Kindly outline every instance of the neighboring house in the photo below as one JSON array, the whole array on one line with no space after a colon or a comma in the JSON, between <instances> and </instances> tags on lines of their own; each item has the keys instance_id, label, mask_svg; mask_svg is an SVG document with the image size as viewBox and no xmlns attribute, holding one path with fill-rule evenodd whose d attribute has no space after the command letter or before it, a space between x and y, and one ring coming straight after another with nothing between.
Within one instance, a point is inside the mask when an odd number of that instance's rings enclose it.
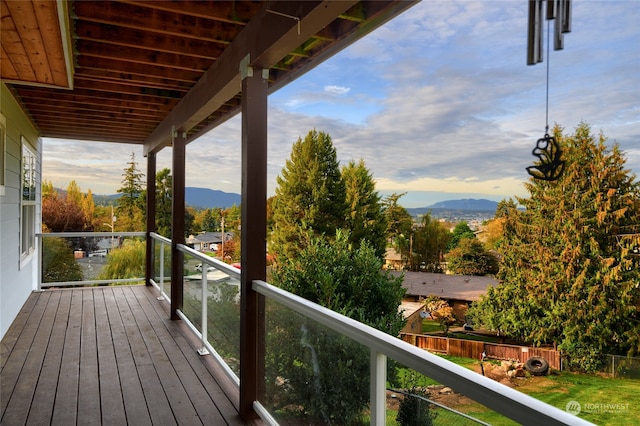
<instances>
[{"instance_id":1,"label":"neighboring house","mask_svg":"<svg viewBox=\"0 0 640 426\"><path fill-rule=\"evenodd\" d=\"M425 312L423 302L418 302L408 301L404 300L399 308L402 313L406 323L404 327L401 331L401 333L407 333L418 334L422 333L422 326L423 318L420 314Z\"/></svg>"},{"instance_id":2,"label":"neighboring house","mask_svg":"<svg viewBox=\"0 0 640 426\"><path fill-rule=\"evenodd\" d=\"M222 232L203 232L197 235L190 235L186 241L186 244L196 250L201 251L218 251L219 247L217 246L222 243ZM230 241L233 237L233 233L225 232L224 235L224 242Z\"/></svg>"},{"instance_id":3,"label":"neighboring house","mask_svg":"<svg viewBox=\"0 0 640 426\"><path fill-rule=\"evenodd\" d=\"M111 251L112 249L117 248L120 246L120 238L102 238L97 244L98 250L103 250L107 252L107 253Z\"/></svg>"},{"instance_id":4,"label":"neighboring house","mask_svg":"<svg viewBox=\"0 0 640 426\"><path fill-rule=\"evenodd\" d=\"M385 263L384 268L391 270L402 270L404 265L402 257L394 248L387 248L385 255Z\"/></svg>"},{"instance_id":5,"label":"neighboring house","mask_svg":"<svg viewBox=\"0 0 640 426\"><path fill-rule=\"evenodd\" d=\"M393 275L397 275L404 274L403 286L407 291L404 300L407 302L418 302L426 298L431 295L435 295L448 302L453 309L455 315L458 320L463 321L467 310L471 303L480 299L480 296L485 295L489 286L496 286L498 282L495 277L491 276L453 275L434 273L416 272L408 272L392 272Z\"/></svg>"}]
</instances>

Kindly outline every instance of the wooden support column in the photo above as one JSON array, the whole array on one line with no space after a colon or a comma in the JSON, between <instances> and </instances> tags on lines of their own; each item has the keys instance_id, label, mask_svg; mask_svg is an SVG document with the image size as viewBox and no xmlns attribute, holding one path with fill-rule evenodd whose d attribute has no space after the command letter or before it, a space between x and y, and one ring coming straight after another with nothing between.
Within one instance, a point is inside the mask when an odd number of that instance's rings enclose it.
<instances>
[{"instance_id":1,"label":"wooden support column","mask_svg":"<svg viewBox=\"0 0 640 426\"><path fill-rule=\"evenodd\" d=\"M241 293L240 334L240 415L246 422L258 417L252 406L254 401L261 400L264 393L264 370L265 326L264 297L252 290L252 280L266 280L266 258L267 142L267 86L268 70L254 69L249 66L249 56L241 62L242 90L242 176L241 221Z\"/></svg>"},{"instance_id":2,"label":"wooden support column","mask_svg":"<svg viewBox=\"0 0 640 426\"><path fill-rule=\"evenodd\" d=\"M147 194L146 203L147 207L146 214L146 243L145 266L145 281L146 285L151 285L151 280L154 277L153 244L150 233L156 231L156 156L155 152L150 152L147 156Z\"/></svg>"},{"instance_id":3,"label":"wooden support column","mask_svg":"<svg viewBox=\"0 0 640 426\"><path fill-rule=\"evenodd\" d=\"M185 244L185 227L184 223L185 209L185 169L186 147L186 133L180 132L173 132L172 165L172 201L171 268L171 320L178 320L177 309L182 309L183 299L183 253L177 250L177 244Z\"/></svg>"}]
</instances>

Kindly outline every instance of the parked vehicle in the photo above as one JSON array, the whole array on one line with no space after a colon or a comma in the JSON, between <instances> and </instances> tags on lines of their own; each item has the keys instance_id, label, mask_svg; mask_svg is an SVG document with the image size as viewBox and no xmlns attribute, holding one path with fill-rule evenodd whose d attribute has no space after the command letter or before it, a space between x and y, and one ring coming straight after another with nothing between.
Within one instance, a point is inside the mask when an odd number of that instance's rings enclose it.
<instances>
[{"instance_id":1,"label":"parked vehicle","mask_svg":"<svg viewBox=\"0 0 640 426\"><path fill-rule=\"evenodd\" d=\"M106 257L107 253L107 251L106 249L103 249L99 250L89 253L88 257Z\"/></svg>"},{"instance_id":2,"label":"parked vehicle","mask_svg":"<svg viewBox=\"0 0 640 426\"><path fill-rule=\"evenodd\" d=\"M202 272L203 266L202 268L202 263L199 263L195 265L195 270L201 272ZM207 269L208 272L214 271L216 269L212 266L208 266Z\"/></svg>"}]
</instances>

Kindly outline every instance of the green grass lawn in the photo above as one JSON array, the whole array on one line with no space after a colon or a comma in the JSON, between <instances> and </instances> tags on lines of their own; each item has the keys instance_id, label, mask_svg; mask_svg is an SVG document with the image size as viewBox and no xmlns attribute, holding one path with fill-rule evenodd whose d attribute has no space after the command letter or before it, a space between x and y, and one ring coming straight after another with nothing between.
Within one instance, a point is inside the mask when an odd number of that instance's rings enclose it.
<instances>
[{"instance_id":1,"label":"green grass lawn","mask_svg":"<svg viewBox=\"0 0 640 426\"><path fill-rule=\"evenodd\" d=\"M599 376L568 373L560 373L562 374L545 377L544 382L539 385L534 382L519 389L528 394L560 409L565 409L568 403L574 401L578 402L582 408L579 417L600 425L623 425L640 424L640 380L601 377Z\"/></svg>"},{"instance_id":2,"label":"green grass lawn","mask_svg":"<svg viewBox=\"0 0 640 426\"><path fill-rule=\"evenodd\" d=\"M422 325L422 332L425 333L443 332L444 330L443 329L437 321L424 319Z\"/></svg>"},{"instance_id":3,"label":"green grass lawn","mask_svg":"<svg viewBox=\"0 0 640 426\"><path fill-rule=\"evenodd\" d=\"M578 417L599 425L623 425L640 424L640 380L602 377L594 375L578 374L566 372L560 372L549 376L529 377L514 380L514 388L533 397L565 411L568 403L575 401L580 404L581 410ZM450 407L493 425L515 425L516 423L505 417L492 411L477 403L462 398L457 405ZM470 369L479 372L479 361L470 359L444 356L442 357ZM405 371L400 370L401 380L419 380L418 386L425 386L435 383L430 379L423 377L415 377L415 372ZM487 369L490 363L485 363ZM386 424L396 424L390 421ZM394 417L389 413L388 418Z\"/></svg>"},{"instance_id":4,"label":"green grass lawn","mask_svg":"<svg viewBox=\"0 0 640 426\"><path fill-rule=\"evenodd\" d=\"M541 378L524 379L524 383L516 389L560 409L565 410L568 403L579 402L581 409L578 417L599 425L625 425L640 424L640 381L628 379L613 379L587 375L579 375L571 373L562 373L558 375ZM490 411L478 404L473 404L458 409L493 425L511 425L515 423L510 420Z\"/></svg>"}]
</instances>

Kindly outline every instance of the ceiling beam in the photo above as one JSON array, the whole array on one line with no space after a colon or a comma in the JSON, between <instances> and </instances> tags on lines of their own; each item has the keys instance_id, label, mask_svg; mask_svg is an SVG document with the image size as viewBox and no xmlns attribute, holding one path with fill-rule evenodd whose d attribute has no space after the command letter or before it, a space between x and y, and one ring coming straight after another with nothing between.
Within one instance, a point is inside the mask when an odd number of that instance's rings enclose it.
<instances>
[{"instance_id":1,"label":"ceiling beam","mask_svg":"<svg viewBox=\"0 0 640 426\"><path fill-rule=\"evenodd\" d=\"M267 2L213 65L146 140L144 144L144 156L150 152L156 152L170 143L172 129L181 132L187 132L210 115L220 106L241 91L239 66L242 60L249 56L249 65L267 69L275 64L350 8L356 1L309 1L301 2L293 1L279 2Z\"/></svg>"}]
</instances>

